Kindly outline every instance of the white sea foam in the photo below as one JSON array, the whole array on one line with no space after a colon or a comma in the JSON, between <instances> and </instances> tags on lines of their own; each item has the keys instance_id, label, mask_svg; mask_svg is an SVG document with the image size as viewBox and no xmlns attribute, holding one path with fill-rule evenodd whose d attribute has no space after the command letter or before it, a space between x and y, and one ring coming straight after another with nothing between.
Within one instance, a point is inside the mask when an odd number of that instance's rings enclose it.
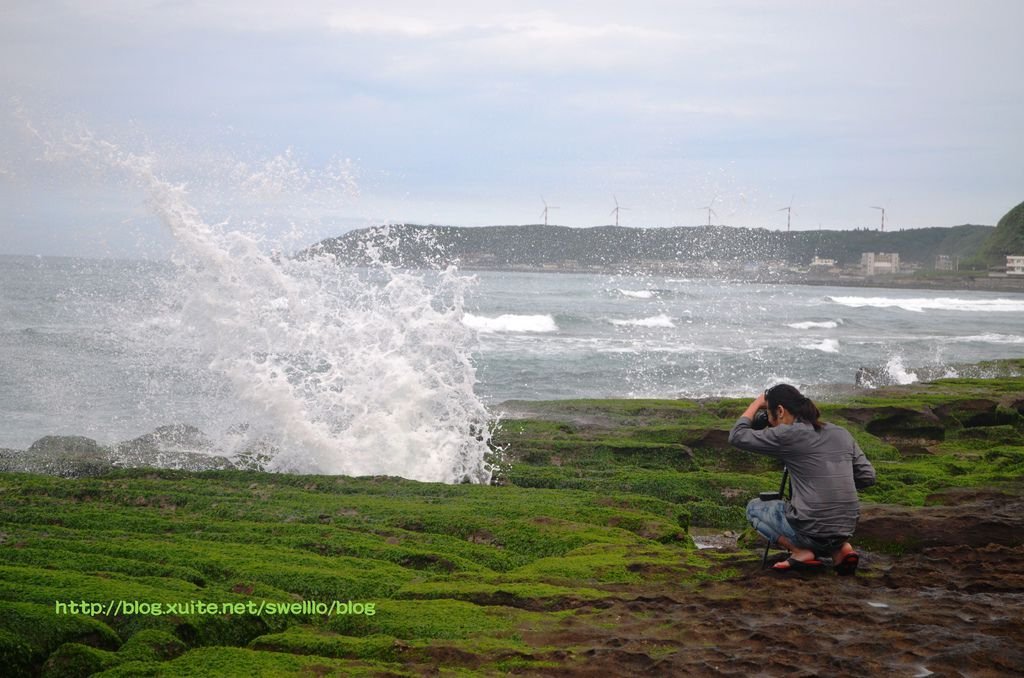
<instances>
[{"instance_id":1,"label":"white sea foam","mask_svg":"<svg viewBox=\"0 0 1024 678\"><path fill-rule=\"evenodd\" d=\"M838 353L840 349L839 341L835 339L825 339L816 343L801 344L801 347L807 349L816 350L828 353Z\"/></svg>"},{"instance_id":2,"label":"white sea foam","mask_svg":"<svg viewBox=\"0 0 1024 678\"><path fill-rule=\"evenodd\" d=\"M944 339L947 342L973 342L999 344L1024 344L1024 336L1016 335L1009 335L994 333L987 333L980 335L961 336Z\"/></svg>"},{"instance_id":3,"label":"white sea foam","mask_svg":"<svg viewBox=\"0 0 1024 678\"><path fill-rule=\"evenodd\" d=\"M885 371L890 377L895 384L905 385L918 382L918 376L905 368L902 357L897 355L890 358L885 366Z\"/></svg>"},{"instance_id":4,"label":"white sea foam","mask_svg":"<svg viewBox=\"0 0 1024 678\"><path fill-rule=\"evenodd\" d=\"M641 299L651 299L656 296L656 292L653 290L635 290L617 289L616 291L625 297Z\"/></svg>"},{"instance_id":5,"label":"white sea foam","mask_svg":"<svg viewBox=\"0 0 1024 678\"><path fill-rule=\"evenodd\" d=\"M157 175L152 160L126 152L111 144L86 137L75 146L80 153L111 168L125 170L147 191L150 203L181 247L175 255L179 273L170 291L178 296L165 309L175 309L181 320L164 324L188 335L177 340L195 346L197 372L213 370L228 384L236 432L246 432L236 441L240 449L258 442L275 451L266 464L267 470L353 475L394 475L427 481L489 481L489 415L473 389L477 377L470 357L475 347L475 334L464 322L463 296L471 280L451 268L429 274L405 272L383 265L364 271L341 269L330 255L299 260L267 255L265 243L250 233L207 224L182 188Z\"/></svg>"},{"instance_id":6,"label":"white sea foam","mask_svg":"<svg viewBox=\"0 0 1024 678\"><path fill-rule=\"evenodd\" d=\"M479 316L467 313L463 317L463 324L481 333L550 333L558 331L558 327L552 315L527 315L505 314L495 317Z\"/></svg>"},{"instance_id":7,"label":"white sea foam","mask_svg":"<svg viewBox=\"0 0 1024 678\"><path fill-rule=\"evenodd\" d=\"M939 310L973 312L1024 312L1024 300L1003 298L991 299L968 299L943 297L937 298L907 298L883 297L839 296L841 297L826 297L826 300L849 307L899 308L914 312L923 312L931 310Z\"/></svg>"},{"instance_id":8,"label":"white sea foam","mask_svg":"<svg viewBox=\"0 0 1024 678\"><path fill-rule=\"evenodd\" d=\"M834 329L838 327L841 321L806 321L786 324L788 327L801 330L814 329Z\"/></svg>"},{"instance_id":9,"label":"white sea foam","mask_svg":"<svg viewBox=\"0 0 1024 678\"><path fill-rule=\"evenodd\" d=\"M619 326L628 326L647 327L652 328L656 327L665 328L673 328L676 326L671 317L664 314L640 319L613 319L609 321L614 325Z\"/></svg>"}]
</instances>

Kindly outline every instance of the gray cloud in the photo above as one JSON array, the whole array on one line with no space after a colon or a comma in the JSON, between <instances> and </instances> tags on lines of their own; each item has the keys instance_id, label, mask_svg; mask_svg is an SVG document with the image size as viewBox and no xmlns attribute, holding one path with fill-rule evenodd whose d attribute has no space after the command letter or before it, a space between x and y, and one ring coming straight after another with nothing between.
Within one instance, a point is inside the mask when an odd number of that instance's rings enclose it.
<instances>
[{"instance_id":1,"label":"gray cloud","mask_svg":"<svg viewBox=\"0 0 1024 678\"><path fill-rule=\"evenodd\" d=\"M1024 5L1013 0L832 3L801 1L523 3L499 9L472 2L383 2L360 7L332 2L217 2L98 0L90 2L15 3L0 23L0 88L21 98L32 115L59 127L81 122L120 140L154 148L173 146L181 165L214 149L243 158L276 157L289 148L315 169L350 157L360 180L360 196L337 209L338 222L380 219L480 224L530 222L540 192L562 205L558 218L571 226L605 223L610 193L638 206L629 216L637 224L698 223L709 195L718 193L732 224L774 225L776 202L797 193L800 228L865 226L875 222L869 205L887 201L895 224L920 226L993 221L1021 199L1024 104L1024 81L1017 75L1024 51L1017 33L1024 17ZM27 168L8 155L0 160L0 188L57 169ZM70 203L68 221L96 207Z\"/></svg>"}]
</instances>

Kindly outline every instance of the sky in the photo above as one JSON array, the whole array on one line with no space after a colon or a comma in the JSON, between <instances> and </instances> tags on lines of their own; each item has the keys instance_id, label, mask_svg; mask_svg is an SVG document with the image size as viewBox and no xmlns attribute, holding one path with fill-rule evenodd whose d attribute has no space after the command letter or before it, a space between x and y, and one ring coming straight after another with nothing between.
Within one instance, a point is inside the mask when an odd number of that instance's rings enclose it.
<instances>
[{"instance_id":1,"label":"sky","mask_svg":"<svg viewBox=\"0 0 1024 678\"><path fill-rule=\"evenodd\" d=\"M205 220L275 233L288 229L311 242L356 227L392 222L473 226L542 223L545 201L550 223L575 227L612 224L617 200L621 225L650 227L715 224L786 229L788 212L793 230L878 227L884 206L887 229L993 223L1024 198L1024 40L1024 3L1017 0L911 0L835 2L816 0L661 0L497 3L463 0L350 2L257 0L5 0L0 15L0 253L99 256L155 256L170 239L134 180L67 140L90 137L147 159L160 177L183 186Z\"/></svg>"}]
</instances>

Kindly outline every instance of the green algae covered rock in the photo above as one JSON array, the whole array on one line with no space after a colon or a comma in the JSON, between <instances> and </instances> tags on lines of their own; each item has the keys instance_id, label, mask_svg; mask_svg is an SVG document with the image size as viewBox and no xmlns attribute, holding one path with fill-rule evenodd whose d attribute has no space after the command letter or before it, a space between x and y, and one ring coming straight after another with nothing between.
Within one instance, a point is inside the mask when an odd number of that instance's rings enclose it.
<instances>
[{"instance_id":1,"label":"green algae covered rock","mask_svg":"<svg viewBox=\"0 0 1024 678\"><path fill-rule=\"evenodd\" d=\"M770 460L729 448L723 441L746 401L722 399L703 401L576 401L517 404L497 437L503 450L498 485L445 485L378 477L297 476L244 470L107 469L95 476L65 477L35 473L0 473L0 664L13 675L75 676L310 675L422 675L443 666L453 675L541 674L600 665L608 675L705 671L731 659L720 654L693 665L702 648L751 637L750 618L773 613L755 542L731 552L696 551L688 528L743 529L745 503L759 491L778 488L779 470ZM1003 583L969 581L963 586L1015 588L1013 569L1021 543L1019 478L1024 474L1024 382L1009 369L993 380L960 378L852 394L840 401L820 403L825 419L847 427L877 467L879 483L865 492L860 546L866 550L865 571L838 606L853 620L864 618L862 597L872 577L911 583L914 578L880 570L884 558L917 553L925 564L937 561L930 549L971 548L965 560L990 563ZM815 616L815 606L846 584L804 587L800 581L778 584ZM997 645L1014 632L994 631L981 640ZM886 670L853 657L845 668ZM731 669L750 670L750 657Z\"/></svg>"},{"instance_id":2,"label":"green algae covered rock","mask_svg":"<svg viewBox=\"0 0 1024 678\"><path fill-rule=\"evenodd\" d=\"M116 649L121 642L117 634L104 622L85 616L59 613L54 607L52 599L49 604L17 601L6 597L0 600L0 665L11 671L13 675L29 674L42 665L51 654L66 643L77 643L100 649Z\"/></svg>"},{"instance_id":3,"label":"green algae covered rock","mask_svg":"<svg viewBox=\"0 0 1024 678\"><path fill-rule=\"evenodd\" d=\"M0 659L26 673L140 675L158 671L184 672L200 661L220 661L227 656L203 648L252 648L237 656L247 661L266 656L264 671L303 671L310 663L277 657L287 647L311 646L288 633L299 626L345 636L388 636L401 648L421 647L418 657L426 663L437 653L478 657L473 663L506 657L531 664L508 645L521 626L543 626L552 611L604 598L603 586L639 581L637 572L659 567L662 579L683 580L704 569L686 560L693 548L674 505L651 496L472 485L448 486L395 479L281 475L236 471L191 472L140 469L114 471L102 477L70 479L44 475L6 474L0 478L0 601L9 611L0 624ZM335 639L329 643L337 670L379 671L372 662L396 661L399 653L380 641L352 642ZM65 606L66 615L54 613L55 600ZM333 615L315 604L336 605ZM205 612L198 604L218 606Z\"/></svg>"}]
</instances>

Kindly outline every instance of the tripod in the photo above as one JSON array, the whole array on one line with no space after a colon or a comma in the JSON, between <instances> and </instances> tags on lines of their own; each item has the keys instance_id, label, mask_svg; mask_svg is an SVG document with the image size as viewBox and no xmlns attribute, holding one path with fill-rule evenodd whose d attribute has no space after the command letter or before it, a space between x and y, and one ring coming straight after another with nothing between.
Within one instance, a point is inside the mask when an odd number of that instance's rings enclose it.
<instances>
[{"instance_id":1,"label":"tripod","mask_svg":"<svg viewBox=\"0 0 1024 678\"><path fill-rule=\"evenodd\" d=\"M786 499L786 488L789 477L788 467L784 466L783 471L782 478L779 490L776 499ZM771 543L769 539L762 557L762 569L766 568ZM764 496L760 497L764 500Z\"/></svg>"}]
</instances>

